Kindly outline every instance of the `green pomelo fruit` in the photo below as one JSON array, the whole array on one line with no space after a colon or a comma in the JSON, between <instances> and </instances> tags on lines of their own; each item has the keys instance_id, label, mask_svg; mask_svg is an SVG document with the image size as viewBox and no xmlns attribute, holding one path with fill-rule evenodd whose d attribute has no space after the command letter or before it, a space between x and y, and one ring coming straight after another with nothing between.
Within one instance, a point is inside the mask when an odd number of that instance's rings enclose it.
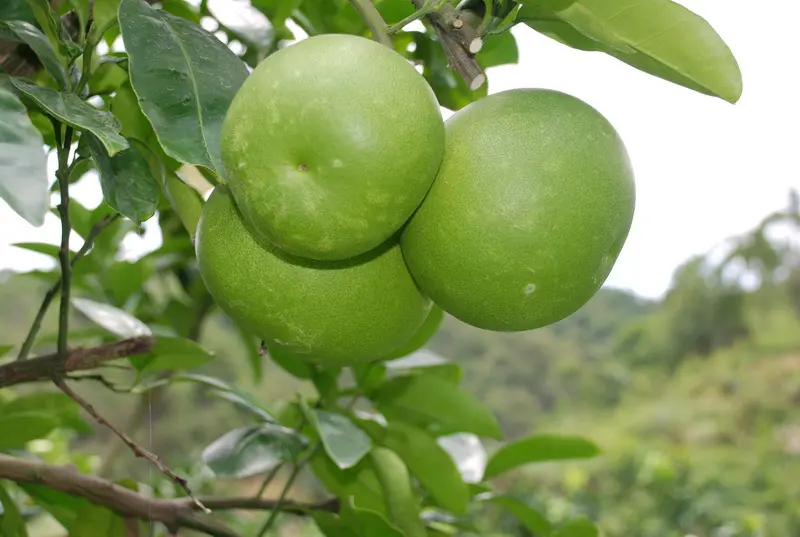
<instances>
[{"instance_id":1,"label":"green pomelo fruit","mask_svg":"<svg viewBox=\"0 0 800 537\"><path fill-rule=\"evenodd\" d=\"M196 251L200 271L208 290L223 311L265 340L269 349L284 352L307 362L329 365L347 365L379 359L396 349L410 338L424 322L433 303L420 292L405 266L397 240L386 242L379 248L351 260L323 262L294 257L273 246L263 245L248 230L225 185L216 187L204 207L197 230Z\"/></svg>"},{"instance_id":2,"label":"green pomelo fruit","mask_svg":"<svg viewBox=\"0 0 800 537\"><path fill-rule=\"evenodd\" d=\"M572 96L551 90L519 89L497 93L469 105L446 120L446 153L433 187L402 233L401 245L408 266L421 289L449 314L475 327L497 331L524 331L552 324L579 310L604 283L617 259L631 227L635 203L634 175L624 144L611 124L595 108Z\"/></svg>"},{"instance_id":3,"label":"green pomelo fruit","mask_svg":"<svg viewBox=\"0 0 800 537\"><path fill-rule=\"evenodd\" d=\"M434 180L444 152L444 122L434 93L422 76L398 53L367 38L349 35L329 34L309 38L276 52L260 63L242 85L226 114L222 132L222 156L230 189L247 223L256 235L293 255L320 260L339 260L356 256L379 246L401 228L422 200Z\"/></svg>"}]
</instances>

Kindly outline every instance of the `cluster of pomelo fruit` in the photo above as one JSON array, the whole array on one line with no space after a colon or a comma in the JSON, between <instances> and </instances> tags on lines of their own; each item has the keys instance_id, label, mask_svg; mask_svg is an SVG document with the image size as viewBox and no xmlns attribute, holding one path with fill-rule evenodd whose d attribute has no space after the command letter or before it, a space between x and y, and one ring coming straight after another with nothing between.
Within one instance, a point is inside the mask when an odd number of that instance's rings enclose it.
<instances>
[{"instance_id":1,"label":"cluster of pomelo fruit","mask_svg":"<svg viewBox=\"0 0 800 537\"><path fill-rule=\"evenodd\" d=\"M269 56L254 69L233 100L223 124L221 145L227 183L216 187L204 207L195 242L199 266L209 292L225 312L262 337L270 351L321 364L347 365L389 358L427 327L426 319L440 309L475 327L495 331L524 331L556 322L580 308L604 283L627 237L633 217L635 193L632 171L624 145L610 123L597 111L579 99L557 91L532 89L509 90L480 99L444 121L434 92L415 68L400 54L369 39L347 35L323 35L302 40Z\"/></svg>"}]
</instances>

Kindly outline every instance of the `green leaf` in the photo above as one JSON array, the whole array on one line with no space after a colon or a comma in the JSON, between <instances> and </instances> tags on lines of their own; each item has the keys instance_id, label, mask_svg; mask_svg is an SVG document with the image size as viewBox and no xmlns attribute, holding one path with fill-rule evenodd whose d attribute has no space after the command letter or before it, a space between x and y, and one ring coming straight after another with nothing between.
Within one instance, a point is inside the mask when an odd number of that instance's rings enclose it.
<instances>
[{"instance_id":1,"label":"green leaf","mask_svg":"<svg viewBox=\"0 0 800 537\"><path fill-rule=\"evenodd\" d=\"M109 205L135 223L139 224L151 218L155 213L158 200L158 185L146 160L137 147L133 146L111 157L93 136L89 142L91 151L99 172L103 194Z\"/></svg>"},{"instance_id":2,"label":"green leaf","mask_svg":"<svg viewBox=\"0 0 800 537\"><path fill-rule=\"evenodd\" d=\"M484 38L484 45L476 56L476 60L483 69L508 64L517 64L519 56L518 49L515 37L509 30L503 33L490 35Z\"/></svg>"},{"instance_id":3,"label":"green leaf","mask_svg":"<svg viewBox=\"0 0 800 537\"><path fill-rule=\"evenodd\" d=\"M0 483L0 536L7 537L27 537L26 522L10 495Z\"/></svg>"},{"instance_id":4,"label":"green leaf","mask_svg":"<svg viewBox=\"0 0 800 537\"><path fill-rule=\"evenodd\" d=\"M538 511L513 496L503 495L499 496L491 496L484 500L498 505L510 513L526 527L531 532L537 537L547 537L551 535L552 529L548 520Z\"/></svg>"},{"instance_id":5,"label":"green leaf","mask_svg":"<svg viewBox=\"0 0 800 537\"><path fill-rule=\"evenodd\" d=\"M20 484L19 485L34 502L53 516L64 528L68 529L72 526L83 506L89 502L79 497L52 489L43 485Z\"/></svg>"},{"instance_id":6,"label":"green leaf","mask_svg":"<svg viewBox=\"0 0 800 537\"><path fill-rule=\"evenodd\" d=\"M13 21L18 20L27 22L31 24L35 24L36 20L34 15L27 0L4 0L0 5L0 20L9 21Z\"/></svg>"},{"instance_id":7,"label":"green leaf","mask_svg":"<svg viewBox=\"0 0 800 537\"><path fill-rule=\"evenodd\" d=\"M102 95L114 93L120 87L128 81L128 73L119 64L110 62L103 62L94 70L88 82L88 86L90 94L95 95Z\"/></svg>"},{"instance_id":8,"label":"green leaf","mask_svg":"<svg viewBox=\"0 0 800 537\"><path fill-rule=\"evenodd\" d=\"M552 533L552 537L598 537L598 531L595 525L586 517L581 517L569 521L557 528L555 532Z\"/></svg>"},{"instance_id":9,"label":"green leaf","mask_svg":"<svg viewBox=\"0 0 800 537\"><path fill-rule=\"evenodd\" d=\"M139 99L143 112L149 119L166 154L182 162L206 167L224 177L220 140L222 123L231 101L248 74L245 64L221 41L195 24L151 7L141 0L121 0L119 11L119 21L126 50L129 55L129 70L131 83Z\"/></svg>"},{"instance_id":10,"label":"green leaf","mask_svg":"<svg viewBox=\"0 0 800 537\"><path fill-rule=\"evenodd\" d=\"M55 259L59 258L60 247L54 244L22 242L24 243L13 243L12 246L34 252L49 256Z\"/></svg>"},{"instance_id":11,"label":"green leaf","mask_svg":"<svg viewBox=\"0 0 800 537\"><path fill-rule=\"evenodd\" d=\"M406 377L396 377L385 383L382 389L377 395L375 401L378 410L390 421L394 420L425 424L435 427L438 434L448 434L458 432L471 432L478 435L502 440L503 434L494 415L479 401L467 393L443 379L428 375L415 375Z\"/></svg>"},{"instance_id":12,"label":"green leaf","mask_svg":"<svg viewBox=\"0 0 800 537\"><path fill-rule=\"evenodd\" d=\"M0 431L4 431L0 438L0 451L12 449L23 448L27 442L45 437L55 428L59 426L59 422L57 418L48 414L34 411L24 411L26 412L9 413L3 412L0 416Z\"/></svg>"},{"instance_id":13,"label":"green leaf","mask_svg":"<svg viewBox=\"0 0 800 537\"><path fill-rule=\"evenodd\" d=\"M1 358L7 354L10 350L14 348L14 346L12 345L3 344L1 345L0 346L0 358Z\"/></svg>"},{"instance_id":14,"label":"green leaf","mask_svg":"<svg viewBox=\"0 0 800 537\"><path fill-rule=\"evenodd\" d=\"M410 471L442 507L456 514L465 514L469 503L469 490L453 460L429 433L409 425L397 422L389 422L382 444L398 454Z\"/></svg>"},{"instance_id":15,"label":"green leaf","mask_svg":"<svg viewBox=\"0 0 800 537\"><path fill-rule=\"evenodd\" d=\"M368 453L372 446L369 436L344 415L322 410L313 409L308 417L320 436L324 449L340 469L352 468Z\"/></svg>"},{"instance_id":16,"label":"green leaf","mask_svg":"<svg viewBox=\"0 0 800 537\"><path fill-rule=\"evenodd\" d=\"M132 365L140 372L148 372L193 369L211 361L214 357L213 353L194 341L177 337L156 337L154 346L149 353L129 357Z\"/></svg>"},{"instance_id":17,"label":"green leaf","mask_svg":"<svg viewBox=\"0 0 800 537\"><path fill-rule=\"evenodd\" d=\"M78 432L87 433L92 431L80 416L80 408L77 403L64 393L58 392L40 392L17 397L5 404L0 406L0 414L13 414L31 412L46 414L58 420L61 427L70 428Z\"/></svg>"},{"instance_id":18,"label":"green leaf","mask_svg":"<svg viewBox=\"0 0 800 537\"><path fill-rule=\"evenodd\" d=\"M61 61L66 65L69 59L77 56L77 51L74 50L75 45L65 33L58 15L54 10L48 0L28 0L29 5L34 16L39 26L43 31L56 51Z\"/></svg>"},{"instance_id":19,"label":"green leaf","mask_svg":"<svg viewBox=\"0 0 800 537\"><path fill-rule=\"evenodd\" d=\"M290 374L301 379L310 379L312 376L312 369L307 363L287 353L280 348L268 348L268 353L271 360L277 365Z\"/></svg>"},{"instance_id":20,"label":"green leaf","mask_svg":"<svg viewBox=\"0 0 800 537\"><path fill-rule=\"evenodd\" d=\"M669 0L539 0L523 5L516 20L525 23L547 36L578 49L602 51L642 71L707 95L716 95L734 104L742 94L742 75L736 59L727 45L707 21L681 5Z\"/></svg>"},{"instance_id":21,"label":"green leaf","mask_svg":"<svg viewBox=\"0 0 800 537\"><path fill-rule=\"evenodd\" d=\"M344 522L335 514L323 511L316 510L311 512L311 516L320 532L327 537L360 537L352 527Z\"/></svg>"},{"instance_id":22,"label":"green leaf","mask_svg":"<svg viewBox=\"0 0 800 537\"><path fill-rule=\"evenodd\" d=\"M402 531L392 524L380 513L368 509L364 509L356 506L353 497L350 497L341 503L340 517L342 522L348 527L354 530L359 537L406 537Z\"/></svg>"},{"instance_id":23,"label":"green leaf","mask_svg":"<svg viewBox=\"0 0 800 537\"><path fill-rule=\"evenodd\" d=\"M281 463L293 460L306 447L307 441L291 429L275 424L264 424L256 426L239 428L230 431L213 442L202 451L202 458L218 477L244 478L272 470Z\"/></svg>"},{"instance_id":24,"label":"green leaf","mask_svg":"<svg viewBox=\"0 0 800 537\"><path fill-rule=\"evenodd\" d=\"M352 496L356 504L362 508L372 510L385 515L386 511L383 490L374 471L366 458L361 461L353 468L341 469L323 452L319 452L310 459L310 465L314 474L330 493L343 500Z\"/></svg>"},{"instance_id":25,"label":"green leaf","mask_svg":"<svg viewBox=\"0 0 800 537\"><path fill-rule=\"evenodd\" d=\"M113 306L97 302L83 298L76 297L71 300L73 306L95 323L112 333L121 337L127 338L153 335L148 326L130 314Z\"/></svg>"},{"instance_id":26,"label":"green leaf","mask_svg":"<svg viewBox=\"0 0 800 537\"><path fill-rule=\"evenodd\" d=\"M440 306L434 305L422 325L412 337L398 349L386 358L388 361L407 356L425 346L438 330L443 322L444 316L444 312Z\"/></svg>"},{"instance_id":27,"label":"green leaf","mask_svg":"<svg viewBox=\"0 0 800 537\"><path fill-rule=\"evenodd\" d=\"M42 136L28 118L25 107L14 94L0 85L0 198L4 199L13 210L32 225L38 227L42 226L50 204L50 196L48 184L47 158L43 147L44 143Z\"/></svg>"},{"instance_id":28,"label":"green leaf","mask_svg":"<svg viewBox=\"0 0 800 537\"><path fill-rule=\"evenodd\" d=\"M251 414L260 420L269 423L277 423L274 417L263 409L254 401L252 397L235 392L219 390L211 390L209 395L222 399L232 403L236 406Z\"/></svg>"},{"instance_id":29,"label":"green leaf","mask_svg":"<svg viewBox=\"0 0 800 537\"><path fill-rule=\"evenodd\" d=\"M17 78L12 78L13 85L44 111L62 122L80 130L90 132L98 137L109 154L113 155L127 148L129 143L119 133L121 126L116 118L109 112L95 108L72 93L63 93L51 88L34 85Z\"/></svg>"},{"instance_id":30,"label":"green leaf","mask_svg":"<svg viewBox=\"0 0 800 537\"><path fill-rule=\"evenodd\" d=\"M97 43L105 32L112 26L117 24L117 11L120 0L94 0L93 9L93 23L90 36L90 41Z\"/></svg>"},{"instance_id":31,"label":"green leaf","mask_svg":"<svg viewBox=\"0 0 800 537\"><path fill-rule=\"evenodd\" d=\"M127 537L125 520L109 509L91 502L87 502L82 505L75 518L74 522L69 529L69 533L68 537L93 537L101 535L105 537ZM137 484L128 478L117 482L116 484L134 491L138 490Z\"/></svg>"},{"instance_id":32,"label":"green leaf","mask_svg":"<svg viewBox=\"0 0 800 537\"><path fill-rule=\"evenodd\" d=\"M62 62L57 55L55 50L46 36L35 26L23 21L14 20L10 21L0 21L0 39L10 41L23 43L32 49L47 71L53 78L61 89L67 89L70 85L68 74Z\"/></svg>"},{"instance_id":33,"label":"green leaf","mask_svg":"<svg viewBox=\"0 0 800 537\"><path fill-rule=\"evenodd\" d=\"M260 383L263 378L263 358L258 338L245 327L238 323L234 323L236 327L239 336L246 349L248 362L251 367L254 377L255 382Z\"/></svg>"},{"instance_id":34,"label":"green leaf","mask_svg":"<svg viewBox=\"0 0 800 537\"><path fill-rule=\"evenodd\" d=\"M581 437L549 435L533 435L505 445L492 455L487 465L484 475L484 480L495 476L517 467L533 463L548 461L591 458L599 454L600 450L595 444Z\"/></svg>"}]
</instances>

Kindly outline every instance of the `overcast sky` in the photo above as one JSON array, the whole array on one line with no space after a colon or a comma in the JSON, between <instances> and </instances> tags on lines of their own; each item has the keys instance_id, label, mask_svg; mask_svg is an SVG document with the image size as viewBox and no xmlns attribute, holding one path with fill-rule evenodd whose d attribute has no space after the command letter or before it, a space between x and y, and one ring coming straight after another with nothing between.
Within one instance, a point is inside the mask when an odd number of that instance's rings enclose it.
<instances>
[{"instance_id":1,"label":"overcast sky","mask_svg":"<svg viewBox=\"0 0 800 537\"><path fill-rule=\"evenodd\" d=\"M673 269L693 254L706 252L730 236L750 229L767 213L786 204L789 187L800 187L797 156L800 151L800 79L798 65L800 49L795 37L796 21L800 19L800 3L796 0L760 0L755 11L752 3L741 0L682 0L683 4L708 20L730 45L740 64L744 79L744 95L736 105L695 93L640 72L606 55L572 50L521 26L514 29L520 49L520 63L489 70L489 93L520 87L544 87L568 92L592 104L614 124L625 141L635 168L637 183L637 207L631 234L607 284L630 289L644 296L658 297L667 289ZM16 241L59 242L58 220L50 214L42 228L32 228L0 200L0 269L26 270L50 265L49 258L9 246ZM101 195L95 177L89 177L72 190L78 199L92 207L98 203ZM158 246L159 234L150 232L144 239L132 237L126 243L133 257Z\"/></svg>"}]
</instances>

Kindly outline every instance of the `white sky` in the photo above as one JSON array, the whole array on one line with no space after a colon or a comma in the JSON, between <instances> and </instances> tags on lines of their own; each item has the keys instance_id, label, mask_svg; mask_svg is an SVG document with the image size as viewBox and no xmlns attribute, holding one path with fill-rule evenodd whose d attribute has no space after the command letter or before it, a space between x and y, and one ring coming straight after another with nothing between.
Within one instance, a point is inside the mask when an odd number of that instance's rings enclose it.
<instances>
[{"instance_id":1,"label":"white sky","mask_svg":"<svg viewBox=\"0 0 800 537\"><path fill-rule=\"evenodd\" d=\"M796 156L800 151L800 79L798 65L800 46L795 38L796 21L800 19L800 3L795 0L761 0L755 13L752 2L740 1L682 0L683 4L708 20L726 40L739 61L744 77L744 97L735 105L695 93L640 72L606 55L572 50L519 25L514 31L520 50L520 63L489 70L489 93L520 87L545 87L568 92L592 104L615 125L628 147L637 175L637 207L631 234L607 284L631 289L644 296L658 297L667 289L673 269L693 254L707 252L730 236L751 229L765 214L786 204L789 187L800 187L800 173ZM59 242L58 220L50 214L42 228L33 228L0 201L0 270L9 268L19 271L51 266L47 257L9 246L18 241ZM87 176L73 191L77 199L92 207L101 200L96 178ZM150 232L143 238L129 237L130 254L136 256L159 245L159 234Z\"/></svg>"}]
</instances>

